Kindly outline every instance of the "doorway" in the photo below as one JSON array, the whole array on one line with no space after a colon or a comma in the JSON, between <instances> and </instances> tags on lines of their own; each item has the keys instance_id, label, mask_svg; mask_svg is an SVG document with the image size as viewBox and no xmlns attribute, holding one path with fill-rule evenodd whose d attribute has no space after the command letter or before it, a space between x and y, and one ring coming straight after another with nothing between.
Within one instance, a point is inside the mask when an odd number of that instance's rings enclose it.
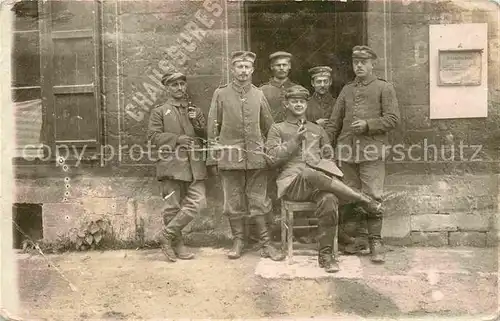
<instances>
[{"instance_id":1,"label":"doorway","mask_svg":"<svg viewBox=\"0 0 500 321\"><path fill-rule=\"evenodd\" d=\"M318 65L327 65L333 69L333 77L332 94L336 97L344 85L355 77L351 67L351 60L352 46L366 44L366 1L264 1L245 1L245 36L247 48L257 54L253 83L259 86L270 78L268 55L276 51L286 51L293 54L291 79L312 91L308 69Z\"/></svg>"}]
</instances>

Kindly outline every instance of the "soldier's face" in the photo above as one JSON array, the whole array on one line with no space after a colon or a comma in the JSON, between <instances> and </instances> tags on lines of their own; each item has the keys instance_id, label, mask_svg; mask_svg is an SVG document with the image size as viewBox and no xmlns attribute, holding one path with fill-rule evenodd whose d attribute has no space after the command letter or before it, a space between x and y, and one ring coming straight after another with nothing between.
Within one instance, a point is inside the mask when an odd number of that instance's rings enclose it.
<instances>
[{"instance_id":1,"label":"soldier's face","mask_svg":"<svg viewBox=\"0 0 500 321\"><path fill-rule=\"evenodd\" d=\"M174 98L178 99L183 98L187 91L187 84L185 80L180 79L170 83L166 86L168 93Z\"/></svg>"},{"instance_id":2,"label":"soldier's face","mask_svg":"<svg viewBox=\"0 0 500 321\"><path fill-rule=\"evenodd\" d=\"M365 77L371 75L373 70L374 63L372 59L362 59L357 58L353 59L353 69L357 77Z\"/></svg>"},{"instance_id":3,"label":"soldier's face","mask_svg":"<svg viewBox=\"0 0 500 321\"><path fill-rule=\"evenodd\" d=\"M233 63L232 68L232 73L234 78L241 82L244 82L249 80L254 70L252 62L242 61L241 62L237 62Z\"/></svg>"},{"instance_id":4,"label":"soldier's face","mask_svg":"<svg viewBox=\"0 0 500 321\"><path fill-rule=\"evenodd\" d=\"M288 75L291 69L291 64L289 58L280 58L275 60L274 60L271 66L271 70L273 74L273 76L279 79L282 79L288 77Z\"/></svg>"},{"instance_id":5,"label":"soldier's face","mask_svg":"<svg viewBox=\"0 0 500 321\"><path fill-rule=\"evenodd\" d=\"M295 98L291 97L293 98L288 98L285 102L285 106L293 115L297 116L301 116L306 113L307 107L307 100L303 98Z\"/></svg>"},{"instance_id":6,"label":"soldier's face","mask_svg":"<svg viewBox=\"0 0 500 321\"><path fill-rule=\"evenodd\" d=\"M327 76L315 76L312 81L312 85L317 93L323 95L327 93L332 83L331 78Z\"/></svg>"}]
</instances>

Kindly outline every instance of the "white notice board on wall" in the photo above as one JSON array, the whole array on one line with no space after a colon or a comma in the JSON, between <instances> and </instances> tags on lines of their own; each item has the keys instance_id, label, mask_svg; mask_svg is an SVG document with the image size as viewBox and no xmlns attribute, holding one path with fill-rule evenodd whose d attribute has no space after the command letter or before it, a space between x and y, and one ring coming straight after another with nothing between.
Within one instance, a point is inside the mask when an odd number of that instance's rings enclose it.
<instances>
[{"instance_id":1,"label":"white notice board on wall","mask_svg":"<svg viewBox=\"0 0 500 321\"><path fill-rule=\"evenodd\" d=\"M467 118L487 117L488 81L487 67L488 53L487 33L488 29L486 23L479 23L475 24L461 24L429 25L429 58L430 77L429 81L430 95L430 119Z\"/></svg>"}]
</instances>

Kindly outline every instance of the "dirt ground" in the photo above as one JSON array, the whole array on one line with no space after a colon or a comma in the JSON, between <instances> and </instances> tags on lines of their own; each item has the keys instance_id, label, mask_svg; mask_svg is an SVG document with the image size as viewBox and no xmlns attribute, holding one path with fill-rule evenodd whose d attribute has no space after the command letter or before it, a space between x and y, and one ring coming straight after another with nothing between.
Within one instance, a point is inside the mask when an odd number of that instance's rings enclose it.
<instances>
[{"instance_id":1,"label":"dirt ground","mask_svg":"<svg viewBox=\"0 0 500 321\"><path fill-rule=\"evenodd\" d=\"M247 253L239 260L227 260L226 249L196 248L197 259L192 261L165 262L159 249L150 250L71 253L47 256L63 274L67 281L41 256L19 255L19 271L20 294L25 318L30 320L136 320L193 318L198 319L245 319L266 318L273 319L289 317L302 318L321 317L340 320L380 317L398 318L402 317L429 316L452 317L455 321L460 316L469 316L494 315L498 306L497 249L463 248L459 249L397 248L387 254L387 263L382 266L370 264L368 257L352 258L359 261L362 270L359 277L350 278L272 279L266 279L255 274L256 268L263 260L254 252Z\"/></svg>"}]
</instances>

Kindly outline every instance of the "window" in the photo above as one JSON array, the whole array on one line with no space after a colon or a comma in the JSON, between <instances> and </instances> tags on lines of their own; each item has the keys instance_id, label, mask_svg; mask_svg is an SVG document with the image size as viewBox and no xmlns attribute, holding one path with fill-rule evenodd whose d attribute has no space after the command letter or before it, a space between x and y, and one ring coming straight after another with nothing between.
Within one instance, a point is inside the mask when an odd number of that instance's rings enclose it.
<instances>
[{"instance_id":1,"label":"window","mask_svg":"<svg viewBox=\"0 0 500 321\"><path fill-rule=\"evenodd\" d=\"M17 2L12 8L15 13L14 44L12 53L13 75L12 85L14 106L16 113L17 157L37 157L54 160L60 151L61 155L66 155L65 150L70 150L72 155L78 155L83 153L83 157L89 159L98 159L101 140L101 122L100 113L101 99L100 76L99 3L95 1L38 1L28 0Z\"/></svg>"}]
</instances>

